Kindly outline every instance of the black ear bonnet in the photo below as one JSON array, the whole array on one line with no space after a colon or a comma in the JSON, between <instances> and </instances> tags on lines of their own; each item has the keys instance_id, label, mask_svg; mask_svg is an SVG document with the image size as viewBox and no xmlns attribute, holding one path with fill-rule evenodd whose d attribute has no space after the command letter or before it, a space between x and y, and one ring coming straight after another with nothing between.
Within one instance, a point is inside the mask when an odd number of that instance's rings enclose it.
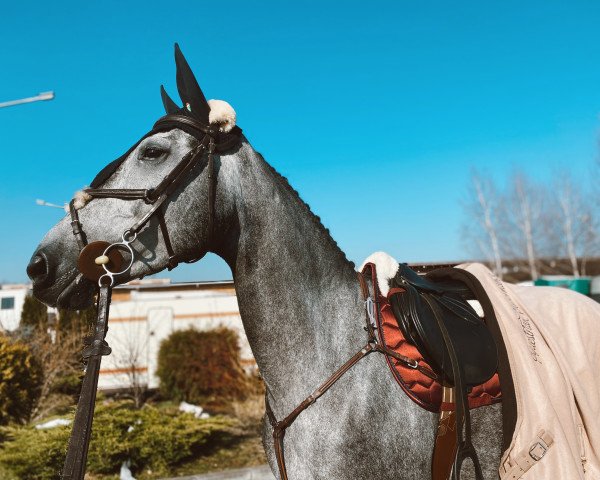
<instances>
[{"instance_id":1,"label":"black ear bonnet","mask_svg":"<svg viewBox=\"0 0 600 480\"><path fill-rule=\"evenodd\" d=\"M131 153L144 139L157 133L169 131L177 128L196 138L200 142L208 134L214 139L217 151L223 151L231 148L240 141L242 130L236 126L227 133L221 132L217 126L210 125L208 120L210 109L207 101L178 45L175 43L175 58L177 69L177 88L184 107L179 107L168 95L161 85L161 96L167 115L159 119L154 125L152 129L141 138L124 154L104 167L96 176L90 184L90 188L97 188L107 181Z\"/></svg>"}]
</instances>

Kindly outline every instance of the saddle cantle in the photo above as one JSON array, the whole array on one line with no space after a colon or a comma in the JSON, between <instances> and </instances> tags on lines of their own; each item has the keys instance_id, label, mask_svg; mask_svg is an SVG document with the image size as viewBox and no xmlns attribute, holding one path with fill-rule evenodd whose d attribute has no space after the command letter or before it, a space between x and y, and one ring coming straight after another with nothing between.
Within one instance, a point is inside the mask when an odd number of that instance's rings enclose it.
<instances>
[{"instance_id":1,"label":"saddle cantle","mask_svg":"<svg viewBox=\"0 0 600 480\"><path fill-rule=\"evenodd\" d=\"M491 378L497 370L498 362L498 355L495 341L486 325L467 301L476 297L462 281L445 279L435 280L430 276L421 276L404 264L400 264L397 274L390 282L391 287L389 300L399 326L408 340L416 346L427 362L444 382L455 384L450 356L435 316L434 309L440 313L459 361L465 386L470 387L482 384Z\"/></svg>"}]
</instances>

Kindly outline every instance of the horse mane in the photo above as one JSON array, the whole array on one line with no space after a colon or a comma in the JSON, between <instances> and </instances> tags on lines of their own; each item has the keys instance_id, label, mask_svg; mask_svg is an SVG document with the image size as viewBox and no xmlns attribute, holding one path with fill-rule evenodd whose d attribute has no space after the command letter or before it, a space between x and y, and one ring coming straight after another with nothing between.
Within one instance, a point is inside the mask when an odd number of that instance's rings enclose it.
<instances>
[{"instance_id":1,"label":"horse mane","mask_svg":"<svg viewBox=\"0 0 600 480\"><path fill-rule=\"evenodd\" d=\"M310 207L300 196L297 190L292 187L287 178L278 172L273 166L268 163L260 153L256 152L263 163L285 189L289 193L298 201L308 214L313 224L317 229L325 238L327 242L341 259L354 270L355 268L355 263L348 259L346 255L333 238L328 228L323 225L320 217L313 213Z\"/></svg>"}]
</instances>

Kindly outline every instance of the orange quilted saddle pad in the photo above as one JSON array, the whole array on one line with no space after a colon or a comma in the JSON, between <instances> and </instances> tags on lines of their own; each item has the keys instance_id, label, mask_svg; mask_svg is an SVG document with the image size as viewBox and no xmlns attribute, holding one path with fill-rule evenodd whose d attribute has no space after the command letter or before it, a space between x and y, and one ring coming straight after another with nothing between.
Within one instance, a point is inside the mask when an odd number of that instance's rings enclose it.
<instances>
[{"instance_id":1,"label":"orange quilted saddle pad","mask_svg":"<svg viewBox=\"0 0 600 480\"><path fill-rule=\"evenodd\" d=\"M417 370L406 366L392 357L386 355L387 362L394 377L406 394L416 403L429 411L436 412L443 410L454 410L453 404L442 404L442 385ZM399 327L387 298L379 296L380 311L376 315L380 340L390 349L406 357L417 360L420 364L431 368L424 359L415 346L407 341ZM483 384L473 388L468 397L470 409L493 404L501 401L501 393L499 376L497 372L492 378Z\"/></svg>"}]
</instances>

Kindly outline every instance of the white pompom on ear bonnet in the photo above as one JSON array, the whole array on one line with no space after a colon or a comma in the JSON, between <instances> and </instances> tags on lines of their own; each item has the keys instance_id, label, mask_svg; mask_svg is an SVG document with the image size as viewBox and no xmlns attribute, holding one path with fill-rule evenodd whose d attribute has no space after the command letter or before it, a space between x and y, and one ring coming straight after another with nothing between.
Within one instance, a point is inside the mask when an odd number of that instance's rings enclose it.
<instances>
[{"instance_id":1,"label":"white pompom on ear bonnet","mask_svg":"<svg viewBox=\"0 0 600 480\"><path fill-rule=\"evenodd\" d=\"M219 125L220 132L228 133L235 127L236 121L236 113L230 104L222 100L212 100L208 100L208 104L210 109L209 116L209 123Z\"/></svg>"},{"instance_id":2,"label":"white pompom on ear bonnet","mask_svg":"<svg viewBox=\"0 0 600 480\"><path fill-rule=\"evenodd\" d=\"M73 199L74 200L73 204L75 209L78 210L84 207L93 197L83 189L75 192ZM67 202L64 209L66 213L69 213L69 205Z\"/></svg>"}]
</instances>

